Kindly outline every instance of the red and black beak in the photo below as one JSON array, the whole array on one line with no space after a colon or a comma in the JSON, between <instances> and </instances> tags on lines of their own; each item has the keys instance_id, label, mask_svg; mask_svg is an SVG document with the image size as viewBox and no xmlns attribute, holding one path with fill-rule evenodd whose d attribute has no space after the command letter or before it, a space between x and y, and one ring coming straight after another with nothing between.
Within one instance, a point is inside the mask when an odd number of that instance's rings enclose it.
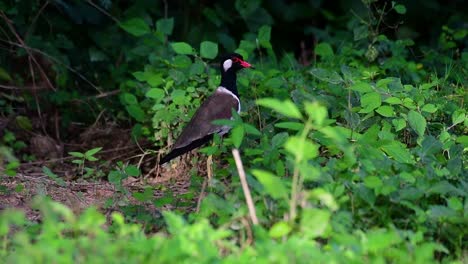
<instances>
[{"instance_id":1,"label":"red and black beak","mask_svg":"<svg viewBox=\"0 0 468 264\"><path fill-rule=\"evenodd\" d=\"M240 60L239 58L240 65L245 68L249 68L253 66L249 63L243 60Z\"/></svg>"}]
</instances>

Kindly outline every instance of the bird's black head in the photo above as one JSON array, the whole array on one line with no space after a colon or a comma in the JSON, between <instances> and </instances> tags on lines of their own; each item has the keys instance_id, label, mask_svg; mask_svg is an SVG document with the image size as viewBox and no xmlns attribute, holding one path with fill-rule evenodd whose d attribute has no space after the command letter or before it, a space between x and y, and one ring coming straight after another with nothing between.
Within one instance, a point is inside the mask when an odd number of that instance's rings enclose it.
<instances>
[{"instance_id":1,"label":"bird's black head","mask_svg":"<svg viewBox=\"0 0 468 264\"><path fill-rule=\"evenodd\" d=\"M234 72L234 73L241 69L251 67L251 64L243 60L243 58L240 54L234 53L223 56L221 59L221 63L220 68L221 68L221 72Z\"/></svg>"}]
</instances>

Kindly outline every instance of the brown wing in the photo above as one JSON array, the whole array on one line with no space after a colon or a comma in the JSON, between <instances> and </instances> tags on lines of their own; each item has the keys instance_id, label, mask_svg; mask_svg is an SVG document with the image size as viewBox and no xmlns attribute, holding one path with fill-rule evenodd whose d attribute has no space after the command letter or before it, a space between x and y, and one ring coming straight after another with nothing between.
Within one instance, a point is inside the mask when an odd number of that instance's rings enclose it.
<instances>
[{"instance_id":1,"label":"brown wing","mask_svg":"<svg viewBox=\"0 0 468 264\"><path fill-rule=\"evenodd\" d=\"M221 131L221 126L212 124L212 121L219 119L230 119L232 116L231 110L239 111L239 102L232 94L221 92L217 90L217 91L205 100L196 112L188 124L183 130L173 147L173 149L182 148L190 144L195 141L217 132Z\"/></svg>"}]
</instances>

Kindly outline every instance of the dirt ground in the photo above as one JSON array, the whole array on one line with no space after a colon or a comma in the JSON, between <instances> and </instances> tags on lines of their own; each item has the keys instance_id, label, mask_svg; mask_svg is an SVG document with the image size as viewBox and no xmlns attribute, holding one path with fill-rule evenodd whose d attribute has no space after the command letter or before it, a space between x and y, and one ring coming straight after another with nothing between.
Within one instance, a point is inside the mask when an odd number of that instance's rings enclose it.
<instances>
[{"instance_id":1,"label":"dirt ground","mask_svg":"<svg viewBox=\"0 0 468 264\"><path fill-rule=\"evenodd\" d=\"M148 186L153 187L153 198L159 198L170 192L174 196L187 193L191 184L190 179L194 169L202 176L207 167L201 162L194 167L188 163L196 152L189 154L173 163L162 166L157 166L158 154L151 150L151 143L144 141L136 142L129 137L129 130L124 130L114 127L99 128L95 126L85 130L72 140L65 143L57 140L51 136L40 134L30 135L24 139L27 146L22 152L36 157L34 161L22 163L14 176L5 176L0 165L0 211L6 208L17 208L25 211L28 218L33 221L38 220L40 216L38 211L32 208L32 199L38 195L47 195L52 199L68 206L77 214L87 207L96 206L104 213L114 210L118 210L118 206L109 206L109 200L116 202L123 200L130 204L143 205L150 211L157 211L164 208L157 208L151 203L140 202L130 194L134 192L142 192ZM77 165L72 163L73 157L67 154L71 151L79 151L83 152L95 147L103 148L96 156L100 161L88 165L102 174L97 177L84 178L80 174ZM141 176L125 178L122 185L128 191L126 195L116 189L114 185L107 181L107 175L110 170L115 169L117 161L138 166L141 172ZM43 167L47 167L62 180L57 181L43 173ZM185 210L193 210L197 207L198 197L194 197L191 206ZM171 209L169 205L165 205L165 209Z\"/></svg>"}]
</instances>

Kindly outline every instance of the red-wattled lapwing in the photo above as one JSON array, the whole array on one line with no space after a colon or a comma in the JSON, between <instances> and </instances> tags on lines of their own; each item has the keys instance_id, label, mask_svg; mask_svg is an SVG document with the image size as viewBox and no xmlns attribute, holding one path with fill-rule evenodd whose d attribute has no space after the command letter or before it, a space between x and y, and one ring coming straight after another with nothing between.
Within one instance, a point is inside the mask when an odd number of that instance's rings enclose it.
<instances>
[{"instance_id":1,"label":"red-wattled lapwing","mask_svg":"<svg viewBox=\"0 0 468 264\"><path fill-rule=\"evenodd\" d=\"M237 79L236 73L241 69L251 67L251 64L243 60L241 55L234 53L222 58L220 67L221 73L221 84L212 95L205 100L196 112L175 143L171 151L160 160L160 164L164 164L172 159L190 151L210 141L215 133L222 135L226 134L230 128L225 126L216 125L211 122L220 119L232 119L232 109L240 113L240 101L238 95L236 79Z\"/></svg>"}]
</instances>

